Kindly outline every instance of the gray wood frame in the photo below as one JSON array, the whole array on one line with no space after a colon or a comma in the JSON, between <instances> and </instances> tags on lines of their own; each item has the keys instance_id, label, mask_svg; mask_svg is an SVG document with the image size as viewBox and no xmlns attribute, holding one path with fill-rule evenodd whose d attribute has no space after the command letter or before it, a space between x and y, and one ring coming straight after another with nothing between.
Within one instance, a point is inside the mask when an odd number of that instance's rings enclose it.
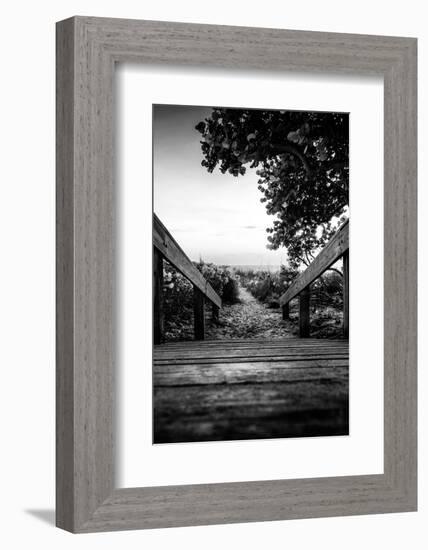
<instances>
[{"instance_id":1,"label":"gray wood frame","mask_svg":"<svg viewBox=\"0 0 428 550\"><path fill-rule=\"evenodd\" d=\"M77 17L57 23L57 452L57 526L73 532L83 532L288 519L294 518L411 511L416 510L417 481L416 368L416 39L406 38L110 19ZM114 485L114 397L115 332L114 321L115 271L114 263L115 223L113 88L115 63L124 61L259 70L334 71L340 73L375 74L384 76L385 110L385 191L384 214L385 223L384 402L384 474L376 475L166 487L117 489Z\"/></svg>"}]
</instances>

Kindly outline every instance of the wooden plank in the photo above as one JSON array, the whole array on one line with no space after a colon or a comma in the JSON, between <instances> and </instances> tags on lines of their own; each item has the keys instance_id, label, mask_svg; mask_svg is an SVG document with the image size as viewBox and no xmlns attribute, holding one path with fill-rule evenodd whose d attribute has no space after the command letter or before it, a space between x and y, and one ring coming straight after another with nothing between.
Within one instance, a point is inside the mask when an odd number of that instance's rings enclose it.
<instances>
[{"instance_id":1,"label":"wooden plank","mask_svg":"<svg viewBox=\"0 0 428 550\"><path fill-rule=\"evenodd\" d=\"M217 385L225 385L229 386L234 385L267 384L276 383L293 384L307 382L323 382L327 383L331 380L348 380L348 367L344 366L339 366L331 368L293 369L287 371L284 369L278 369L268 373L264 370L260 371L253 371L248 374L248 381L236 374L231 374L229 379L220 371L210 372L208 376L203 377L199 372L174 373L170 375L162 374L156 378L157 382L155 386L158 389L163 387L174 388L178 391L182 388L190 386Z\"/></svg>"},{"instance_id":2,"label":"wooden plank","mask_svg":"<svg viewBox=\"0 0 428 550\"><path fill-rule=\"evenodd\" d=\"M277 403L282 403L284 408L293 412L310 408L321 410L329 407L331 402L341 397L347 400L348 394L348 387L344 379L340 377L334 394L330 387L321 380L294 384L290 387L287 383L276 383L248 384L246 388L243 384L236 384L228 386L197 385L185 388L155 388L155 409L158 405L158 416L161 407L164 411L171 411L173 416L183 416L220 414L228 418L232 418L241 415L247 418L257 418L260 414L260 408L265 407L272 413L277 413ZM332 378L334 386L335 377L334 373Z\"/></svg>"},{"instance_id":3,"label":"wooden plank","mask_svg":"<svg viewBox=\"0 0 428 550\"><path fill-rule=\"evenodd\" d=\"M170 351L166 352L157 350L155 346L154 351L154 360L167 360L171 358L180 359L184 359L188 358L192 360L199 357L204 358L229 357L229 358L240 357L258 357L263 356L269 359L279 355L293 355L298 356L334 353L344 355L348 355L349 351L349 347L341 346L335 346L331 347L322 347L318 348L314 347L308 348L276 348L268 349L250 348L241 349L227 348L208 351L202 348L191 350L182 350L174 352Z\"/></svg>"},{"instance_id":4,"label":"wooden plank","mask_svg":"<svg viewBox=\"0 0 428 550\"><path fill-rule=\"evenodd\" d=\"M250 360L262 358L266 360L277 360L279 356L289 357L298 359L304 357L320 357L333 355L337 355L345 357L349 357L349 350L346 348L334 348L330 349L326 348L307 350L289 349L269 350L265 351L261 350L221 350L215 353L207 353L196 351L193 353L176 353L160 354L155 351L154 358L154 363L168 363L168 361L195 362L202 360L221 360L221 358Z\"/></svg>"},{"instance_id":5,"label":"wooden plank","mask_svg":"<svg viewBox=\"0 0 428 550\"><path fill-rule=\"evenodd\" d=\"M291 337L247 338L229 338L220 340L218 339L206 339L202 345L205 346L211 344L219 345L218 343L234 345L237 344L247 344L251 345L262 344L280 343L285 345L291 343L306 345L310 343L336 342L347 342L341 338L328 339L312 338L302 341L299 337L289 336ZM174 342L165 342L162 347L170 347L184 345L186 346L191 343L196 344L195 342L189 342L178 341Z\"/></svg>"},{"instance_id":6,"label":"wooden plank","mask_svg":"<svg viewBox=\"0 0 428 550\"><path fill-rule=\"evenodd\" d=\"M204 294L194 285L193 292L194 318L194 332L195 340L203 340L205 336L205 301Z\"/></svg>"},{"instance_id":7,"label":"wooden plank","mask_svg":"<svg viewBox=\"0 0 428 550\"><path fill-rule=\"evenodd\" d=\"M219 308L217 305L213 304L212 305L212 319L215 323L216 322L219 320Z\"/></svg>"},{"instance_id":8,"label":"wooden plank","mask_svg":"<svg viewBox=\"0 0 428 550\"><path fill-rule=\"evenodd\" d=\"M332 395L331 388L321 380L313 381L309 383L304 381L291 386L286 383L276 383L248 384L246 388L242 383L228 386L197 385L185 388L155 388L155 404L167 411L170 410L174 416L185 416L211 414L221 414L227 418L231 418L242 415L246 418L257 418L260 414L260 408L265 407L272 413L277 413L277 404L282 402L286 409L293 412L310 408L321 410L329 407L331 401L335 401L339 396L347 400L348 390L346 380L339 378L336 390ZM336 377L334 373L332 379L334 383ZM316 400L312 399L316 392Z\"/></svg>"},{"instance_id":9,"label":"wooden plank","mask_svg":"<svg viewBox=\"0 0 428 550\"><path fill-rule=\"evenodd\" d=\"M277 350L299 350L303 352L307 350L323 350L336 348L345 349L349 348L347 341L339 342L326 340L324 344L310 344L306 346L295 343L288 345L267 345L263 346L259 344L255 346L236 345L232 346L225 346L220 340L217 346L204 346L203 342L194 342L199 345L192 345L194 341L190 340L187 346L174 348L165 346L155 346L155 354L160 356L164 355L168 356L173 355L187 355L192 357L194 353L201 353L207 355L222 353L234 353L242 350L245 353L271 353L275 354Z\"/></svg>"},{"instance_id":10,"label":"wooden plank","mask_svg":"<svg viewBox=\"0 0 428 550\"><path fill-rule=\"evenodd\" d=\"M349 224L347 220L341 227L335 235L302 274L298 277L284 294L280 297L280 305L282 306L289 302L316 279L349 249Z\"/></svg>"},{"instance_id":11,"label":"wooden plank","mask_svg":"<svg viewBox=\"0 0 428 550\"><path fill-rule=\"evenodd\" d=\"M326 352L333 351L339 353L348 353L349 346L343 346L334 343L332 346L311 346L307 348L297 346L281 347L256 347L252 348L246 347L239 348L227 347L222 347L205 349L202 347L187 349L168 350L158 349L157 345L154 348L154 358L182 357L195 357L199 356L206 357L213 357L225 355L230 356L242 355L244 356L259 355L274 356L283 353L288 354L292 353L300 354L322 352Z\"/></svg>"},{"instance_id":12,"label":"wooden plank","mask_svg":"<svg viewBox=\"0 0 428 550\"><path fill-rule=\"evenodd\" d=\"M188 362L180 361L173 361L161 363L156 363L155 367L160 369L171 370L176 367L180 367L184 365L197 365L204 366L208 369L214 367L221 362L222 363L236 364L252 362L253 363L264 363L268 362L272 363L289 362L305 362L318 359L329 360L338 360L344 362L348 361L348 357L343 355L335 354L330 355L326 355L322 357L308 356L301 357L285 356L281 356L269 359L264 357L246 358L230 358L204 359L198 360L193 363L189 361Z\"/></svg>"},{"instance_id":13,"label":"wooden plank","mask_svg":"<svg viewBox=\"0 0 428 550\"><path fill-rule=\"evenodd\" d=\"M260 341L244 340L240 341L222 340L221 339L201 342L192 341L167 342L156 348L160 350L167 350L172 351L178 349L192 349L200 347L206 349L219 348L260 348L265 347L269 348L274 347L307 347L339 345L345 347L349 345L347 339L322 339L310 338L303 340L299 338L295 338L285 339L280 338Z\"/></svg>"},{"instance_id":14,"label":"wooden plank","mask_svg":"<svg viewBox=\"0 0 428 550\"><path fill-rule=\"evenodd\" d=\"M166 350L155 347L154 352L155 358L164 357L180 357L186 354L190 357L196 356L200 354L207 355L210 349L214 353L224 353L242 351L245 353L243 354L249 353L253 350L259 353L265 352L269 355L274 355L278 353L290 353L294 350L303 352L306 350L310 351L323 350L338 350L348 351L348 346L337 344L333 344L330 346L308 346L307 348L296 346L256 346L258 347L241 346L236 348L228 346L216 347L210 346L208 350L201 347L194 347L170 349Z\"/></svg>"},{"instance_id":15,"label":"wooden plank","mask_svg":"<svg viewBox=\"0 0 428 550\"><path fill-rule=\"evenodd\" d=\"M74 150L75 146L74 133L75 116L74 102L75 31L73 23L69 21L57 24L56 49L56 235L56 526L72 531L75 524L75 512L74 491L76 476L74 467L75 391L75 313L75 295L76 291L75 268L75 200L74 171L75 165Z\"/></svg>"},{"instance_id":16,"label":"wooden plank","mask_svg":"<svg viewBox=\"0 0 428 550\"><path fill-rule=\"evenodd\" d=\"M260 359L267 361L272 360L278 360L279 358L300 360L305 357L310 359L328 357L332 356L339 357L349 357L348 350L332 349L334 350L324 350L308 352L284 351L269 354L261 352L259 354L255 349L253 353L241 353L232 351L223 353L211 354L170 355L155 356L154 361L157 364L163 364L192 363L196 363L202 361L220 361L224 359L250 361Z\"/></svg>"},{"instance_id":17,"label":"wooden plank","mask_svg":"<svg viewBox=\"0 0 428 550\"><path fill-rule=\"evenodd\" d=\"M347 433L348 406L347 401L349 366L348 342L344 340L322 341L315 339L302 340L294 338L280 341L264 340L254 342L250 340L217 341L159 346L155 348L153 377L154 391L155 443L187 441L199 441L319 435L338 435Z\"/></svg>"},{"instance_id":18,"label":"wooden plank","mask_svg":"<svg viewBox=\"0 0 428 550\"><path fill-rule=\"evenodd\" d=\"M280 354L294 354L298 355L307 353L310 354L336 352L348 353L348 347L333 345L331 346L312 346L307 348L295 346L291 347L261 348L257 347L253 348L221 348L223 347L205 349L201 348L174 350L161 350L155 349L155 358L159 359L172 357L181 358L209 357L213 358L223 356L227 356L231 357L238 356L264 356L268 357Z\"/></svg>"},{"instance_id":19,"label":"wooden plank","mask_svg":"<svg viewBox=\"0 0 428 550\"><path fill-rule=\"evenodd\" d=\"M200 359L215 359L224 357L231 358L248 358L263 357L267 360L282 355L294 357L305 356L318 356L334 354L348 355L348 348L334 348L306 349L291 348L293 349L265 350L254 349L248 350L233 350L235 349L224 350L220 349L216 351L212 350L207 352L203 350L201 351L173 353L160 353L156 352L154 356L155 361L181 360L184 361L188 360L193 361Z\"/></svg>"},{"instance_id":20,"label":"wooden plank","mask_svg":"<svg viewBox=\"0 0 428 550\"><path fill-rule=\"evenodd\" d=\"M192 341L187 342L183 341L166 342L158 349L164 349L178 347L188 347L189 345L207 347L211 345L216 346L220 345L241 346L246 345L256 347L260 345L297 345L306 347L312 344L323 345L321 344L340 343L348 346L348 341L342 338L323 339L314 337L303 340L296 336L286 338L278 338L272 337L266 338L224 339L206 339L203 343L199 343Z\"/></svg>"},{"instance_id":21,"label":"wooden plank","mask_svg":"<svg viewBox=\"0 0 428 550\"><path fill-rule=\"evenodd\" d=\"M196 363L209 362L213 363L218 362L222 362L223 360L236 361L293 361L291 360L301 361L304 359L322 359L328 357L349 358L348 350L327 350L322 352L304 353L283 352L269 355L264 353L250 353L237 355L236 353L226 353L215 355L203 355L199 354L194 356L168 356L156 357L154 363L157 365L176 365L182 363Z\"/></svg>"},{"instance_id":22,"label":"wooden plank","mask_svg":"<svg viewBox=\"0 0 428 550\"><path fill-rule=\"evenodd\" d=\"M153 247L153 325L154 323L153 332L154 345L159 344L163 341L164 335L164 322L163 299L163 258L159 250Z\"/></svg>"},{"instance_id":23,"label":"wooden plank","mask_svg":"<svg viewBox=\"0 0 428 550\"><path fill-rule=\"evenodd\" d=\"M330 346L308 346L307 348L296 346L287 346L257 347L251 348L247 346L234 348L229 346L219 347L209 347L207 350L201 347L175 348L177 349L160 350L155 347L154 352L155 359L159 358L178 357L196 357L200 355L205 356L213 356L233 353L242 352L243 355L247 355L253 352L258 355L277 355L281 353L293 353L294 351L302 353L306 351L313 353L318 350L323 351L338 351L348 352L348 347L337 344L333 344Z\"/></svg>"},{"instance_id":24,"label":"wooden plank","mask_svg":"<svg viewBox=\"0 0 428 550\"><path fill-rule=\"evenodd\" d=\"M341 373L334 373L331 377L302 381L252 384L212 385L196 385L178 388L170 387L154 388L154 443L170 442L223 440L328 435L345 435L349 434L348 415L348 378Z\"/></svg>"},{"instance_id":25,"label":"wooden plank","mask_svg":"<svg viewBox=\"0 0 428 550\"><path fill-rule=\"evenodd\" d=\"M343 254L343 335L345 338L349 338L349 249Z\"/></svg>"},{"instance_id":26,"label":"wooden plank","mask_svg":"<svg viewBox=\"0 0 428 550\"><path fill-rule=\"evenodd\" d=\"M222 302L220 297L187 256L166 228L155 214L153 216L153 244L162 254L167 260L172 265L195 286L214 304L221 309Z\"/></svg>"},{"instance_id":27,"label":"wooden plank","mask_svg":"<svg viewBox=\"0 0 428 550\"><path fill-rule=\"evenodd\" d=\"M202 361L171 364L155 364L153 371L155 373L185 372L187 368L192 371L193 369L202 370L206 372L214 372L217 368L227 370L234 369L238 372L243 369L263 369L268 372L271 369L287 369L296 368L300 369L313 368L320 368L326 366L349 366L349 359L345 356L341 356L332 359L328 357L319 357L280 359L275 362L269 360L263 359L259 361L257 358L253 360L249 358L240 362L236 361L229 361L227 357L218 360L213 366L207 365Z\"/></svg>"},{"instance_id":28,"label":"wooden plank","mask_svg":"<svg viewBox=\"0 0 428 550\"><path fill-rule=\"evenodd\" d=\"M349 347L338 346L322 347L318 348L314 347L308 348L274 348L270 349L248 348L243 349L225 348L220 348L205 350L202 348L191 350L182 350L175 352L154 350L154 361L166 361L170 359L185 360L194 360L198 358L209 358L213 359L222 357L235 358L241 357L245 358L260 357L266 357L267 360L280 355L301 356L310 355L310 356L334 354L348 355L349 351Z\"/></svg>"},{"instance_id":29,"label":"wooden plank","mask_svg":"<svg viewBox=\"0 0 428 550\"><path fill-rule=\"evenodd\" d=\"M264 362L268 361L272 363L286 361L306 361L320 359L338 360L347 361L348 359L348 355L340 354L326 354L321 357L316 355L310 356L307 355L298 357L292 355L272 357L232 357L196 359L193 364L204 365L208 367L215 366L220 362L225 363L230 363L234 364L252 362ZM156 361L156 368L162 368L171 369L173 366L186 365L192 364L191 360L171 359L167 361Z\"/></svg>"},{"instance_id":30,"label":"wooden plank","mask_svg":"<svg viewBox=\"0 0 428 550\"><path fill-rule=\"evenodd\" d=\"M305 338L310 336L310 288L311 287L307 286L300 292L299 297L299 334L301 338Z\"/></svg>"},{"instance_id":31,"label":"wooden plank","mask_svg":"<svg viewBox=\"0 0 428 550\"><path fill-rule=\"evenodd\" d=\"M168 370L164 369L154 369L154 383L155 387L166 386L181 386L211 384L239 384L285 382L291 382L326 379L326 378L347 376L349 368L346 361L340 360L324 360L326 361L306 362L299 367L299 363L291 362L285 362L272 364L264 362L254 363L231 364L225 363L216 365L210 368L199 365L187 365L177 368Z\"/></svg>"},{"instance_id":32,"label":"wooden plank","mask_svg":"<svg viewBox=\"0 0 428 550\"><path fill-rule=\"evenodd\" d=\"M187 441L199 441L319 435L339 435L347 432L347 398L349 369L348 342L343 340L323 341L314 339L302 340L296 338L276 342L269 340L255 342L248 340L191 343L192 349L185 344L157 346L155 356L153 376L154 390L155 443Z\"/></svg>"}]
</instances>

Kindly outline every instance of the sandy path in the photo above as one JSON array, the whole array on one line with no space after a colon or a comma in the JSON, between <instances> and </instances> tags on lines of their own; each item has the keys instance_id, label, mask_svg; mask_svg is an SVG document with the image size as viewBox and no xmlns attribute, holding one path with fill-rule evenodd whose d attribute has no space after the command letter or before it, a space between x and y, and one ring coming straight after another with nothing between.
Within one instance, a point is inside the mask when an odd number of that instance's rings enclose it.
<instances>
[{"instance_id":1,"label":"sandy path","mask_svg":"<svg viewBox=\"0 0 428 550\"><path fill-rule=\"evenodd\" d=\"M239 297L242 303L231 305L224 305L220 313L218 325L213 325L206 329L206 339L249 338L285 338L294 336L291 332L292 328L290 322L282 321L281 309L268 309L265 305L260 303L244 288L240 285L239 290Z\"/></svg>"}]
</instances>

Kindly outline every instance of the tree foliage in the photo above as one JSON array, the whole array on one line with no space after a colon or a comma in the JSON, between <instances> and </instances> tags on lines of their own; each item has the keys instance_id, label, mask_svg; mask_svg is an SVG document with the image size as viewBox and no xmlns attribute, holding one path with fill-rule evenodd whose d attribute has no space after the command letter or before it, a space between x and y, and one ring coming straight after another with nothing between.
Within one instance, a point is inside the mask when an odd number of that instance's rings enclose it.
<instances>
[{"instance_id":1,"label":"tree foliage","mask_svg":"<svg viewBox=\"0 0 428 550\"><path fill-rule=\"evenodd\" d=\"M194 264L221 298L223 303L232 304L239 303L239 292L238 283L232 272L225 266L218 266L213 263L208 263L201 260L199 262Z\"/></svg>"},{"instance_id":2,"label":"tree foliage","mask_svg":"<svg viewBox=\"0 0 428 550\"><path fill-rule=\"evenodd\" d=\"M163 293L164 307L165 337L166 341L192 340L194 336L193 321L194 316L193 305L193 285L165 260L163 264L164 270L163 274L164 282ZM237 280L233 273L225 266L220 266L200 260L199 262L192 262L222 299L223 304L234 304L239 303L239 289Z\"/></svg>"},{"instance_id":3,"label":"tree foliage","mask_svg":"<svg viewBox=\"0 0 428 550\"><path fill-rule=\"evenodd\" d=\"M222 173L229 173L237 177L246 173L247 168L257 169L258 183L268 214L275 216L272 227L267 228L269 248L276 249L283 245L287 250L290 264L294 268L302 263L309 264L316 250L323 247L337 229L338 220L347 213L349 180L348 114L338 113L214 108L210 116L197 124L196 128L201 134L202 164L211 173L217 166Z\"/></svg>"}]
</instances>

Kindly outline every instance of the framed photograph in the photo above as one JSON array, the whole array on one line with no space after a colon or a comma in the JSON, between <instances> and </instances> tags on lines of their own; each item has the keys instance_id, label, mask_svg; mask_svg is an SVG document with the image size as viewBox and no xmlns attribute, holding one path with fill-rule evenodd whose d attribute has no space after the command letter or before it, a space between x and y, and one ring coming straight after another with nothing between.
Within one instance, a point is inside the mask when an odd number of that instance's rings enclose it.
<instances>
[{"instance_id":1,"label":"framed photograph","mask_svg":"<svg viewBox=\"0 0 428 550\"><path fill-rule=\"evenodd\" d=\"M57 526L75 533L362 514L413 511L417 508L416 237L416 39L406 38L80 17L57 23Z\"/></svg>"}]
</instances>

